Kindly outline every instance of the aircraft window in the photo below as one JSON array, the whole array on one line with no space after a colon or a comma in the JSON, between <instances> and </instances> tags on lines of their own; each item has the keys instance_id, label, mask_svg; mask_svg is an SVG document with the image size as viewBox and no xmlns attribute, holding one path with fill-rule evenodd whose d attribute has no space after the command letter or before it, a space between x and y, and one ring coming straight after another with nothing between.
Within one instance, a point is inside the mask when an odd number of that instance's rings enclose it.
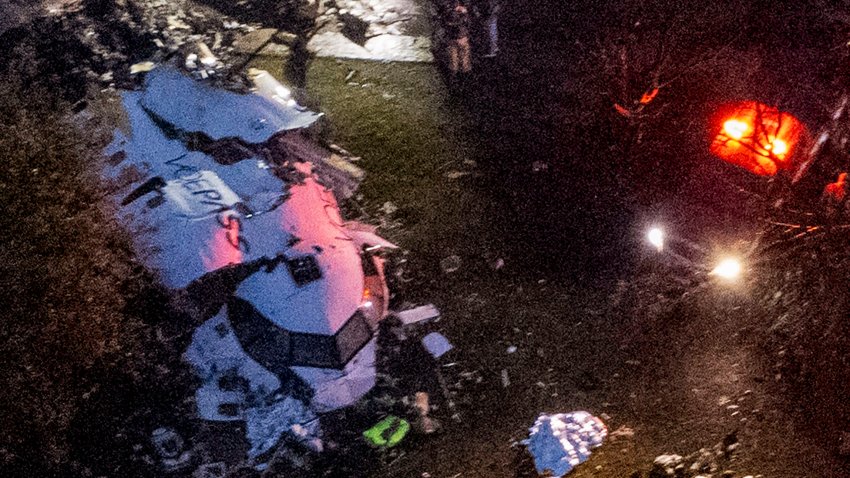
<instances>
[{"instance_id":1,"label":"aircraft window","mask_svg":"<svg viewBox=\"0 0 850 478\"><path fill-rule=\"evenodd\" d=\"M273 372L280 374L289 366L289 357L292 339L289 332L279 327L267 319L248 302L238 298L231 298L228 307L228 316L234 332L238 339L244 351L252 358L264 367Z\"/></svg>"},{"instance_id":2,"label":"aircraft window","mask_svg":"<svg viewBox=\"0 0 850 478\"><path fill-rule=\"evenodd\" d=\"M299 287L322 278L322 274L317 261L314 256L310 255L300 257L287 259L286 262L290 272L294 280Z\"/></svg>"},{"instance_id":3,"label":"aircraft window","mask_svg":"<svg viewBox=\"0 0 850 478\"><path fill-rule=\"evenodd\" d=\"M347 362L371 339L372 335L370 328L361 312L357 311L353 317L342 327L336 335L336 342L339 353L339 358L343 364Z\"/></svg>"},{"instance_id":4,"label":"aircraft window","mask_svg":"<svg viewBox=\"0 0 850 478\"><path fill-rule=\"evenodd\" d=\"M326 368L340 368L340 364L333 336L299 333L292 333L292 365Z\"/></svg>"},{"instance_id":5,"label":"aircraft window","mask_svg":"<svg viewBox=\"0 0 850 478\"><path fill-rule=\"evenodd\" d=\"M375 260L371 253L366 250L366 246L364 246L360 254L362 267L364 272L364 276L373 276L378 275L378 271L374 261Z\"/></svg>"}]
</instances>

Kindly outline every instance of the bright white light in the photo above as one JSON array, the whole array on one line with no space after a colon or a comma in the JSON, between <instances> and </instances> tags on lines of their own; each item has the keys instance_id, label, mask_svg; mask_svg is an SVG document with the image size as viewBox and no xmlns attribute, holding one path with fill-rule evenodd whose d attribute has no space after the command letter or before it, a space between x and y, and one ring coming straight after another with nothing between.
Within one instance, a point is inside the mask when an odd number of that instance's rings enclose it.
<instances>
[{"instance_id":1,"label":"bright white light","mask_svg":"<svg viewBox=\"0 0 850 478\"><path fill-rule=\"evenodd\" d=\"M724 133L729 137L736 140L740 140L749 129L749 125L745 122L737 119L730 119L724 123L723 128Z\"/></svg>"},{"instance_id":2,"label":"bright white light","mask_svg":"<svg viewBox=\"0 0 850 478\"><path fill-rule=\"evenodd\" d=\"M711 273L727 280L734 280L740 276L742 269L740 262L736 259L728 258L730 259L725 259L719 263Z\"/></svg>"},{"instance_id":3,"label":"bright white light","mask_svg":"<svg viewBox=\"0 0 850 478\"><path fill-rule=\"evenodd\" d=\"M659 228L653 228L649 230L647 236L648 240L659 252L663 249L664 236L663 231Z\"/></svg>"},{"instance_id":4,"label":"bright white light","mask_svg":"<svg viewBox=\"0 0 850 478\"><path fill-rule=\"evenodd\" d=\"M772 153L778 156L783 155L788 152L788 147L786 142L780 139L775 139L771 144L771 149Z\"/></svg>"}]
</instances>

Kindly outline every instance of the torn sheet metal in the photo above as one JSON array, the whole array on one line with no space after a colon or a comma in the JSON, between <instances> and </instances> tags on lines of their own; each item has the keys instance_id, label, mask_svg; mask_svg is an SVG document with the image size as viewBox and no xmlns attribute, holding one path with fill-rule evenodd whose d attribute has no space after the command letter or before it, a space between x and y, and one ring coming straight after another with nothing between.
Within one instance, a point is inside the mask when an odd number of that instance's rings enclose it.
<instances>
[{"instance_id":1,"label":"torn sheet metal","mask_svg":"<svg viewBox=\"0 0 850 478\"><path fill-rule=\"evenodd\" d=\"M397 315L401 320L404 325L409 325L419 323L425 323L438 320L440 316L439 310L432 304L425 305L403 311L397 313Z\"/></svg>"},{"instance_id":2,"label":"torn sheet metal","mask_svg":"<svg viewBox=\"0 0 850 478\"><path fill-rule=\"evenodd\" d=\"M240 94L216 88L194 80L169 67L159 67L147 73L144 92L141 103L151 113L181 131L202 133L214 140L229 138L238 138L250 144L264 143L277 133L284 131L305 128L313 124L322 115L299 106L294 100L283 103L255 94Z\"/></svg>"},{"instance_id":3,"label":"torn sheet metal","mask_svg":"<svg viewBox=\"0 0 850 478\"><path fill-rule=\"evenodd\" d=\"M357 221L349 221L344 224L347 233L354 241L358 248L366 247L368 249L377 248L398 249L397 245L377 235L376 233L377 227L370 225L361 223Z\"/></svg>"}]
</instances>

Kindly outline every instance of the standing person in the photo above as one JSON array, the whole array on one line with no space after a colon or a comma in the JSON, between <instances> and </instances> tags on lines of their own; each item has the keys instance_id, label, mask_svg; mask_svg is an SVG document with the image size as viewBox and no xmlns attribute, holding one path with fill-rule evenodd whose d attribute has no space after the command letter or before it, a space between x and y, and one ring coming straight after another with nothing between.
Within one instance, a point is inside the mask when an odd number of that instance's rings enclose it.
<instances>
[{"instance_id":1,"label":"standing person","mask_svg":"<svg viewBox=\"0 0 850 478\"><path fill-rule=\"evenodd\" d=\"M495 57L499 51L498 44L498 29L497 24L498 14L500 10L500 4L499 0L473 0L472 6L476 16L479 20L480 27L476 27L476 30L480 29L480 36L477 31L476 38L480 37L483 44L485 34L487 39L487 51L483 56L487 58Z\"/></svg>"},{"instance_id":2,"label":"standing person","mask_svg":"<svg viewBox=\"0 0 850 478\"><path fill-rule=\"evenodd\" d=\"M446 37L449 60L449 68L451 76L451 81L454 83L461 79L465 78L471 71L471 55L469 39L469 14L465 5L460 0L454 0L449 2L449 7L445 13L443 20L443 24Z\"/></svg>"},{"instance_id":3,"label":"standing person","mask_svg":"<svg viewBox=\"0 0 850 478\"><path fill-rule=\"evenodd\" d=\"M487 25L489 40L489 52L483 56L490 58L494 57L499 53L498 40L498 28L497 23L498 19L498 15L501 9L500 0L483 0L487 8Z\"/></svg>"}]
</instances>

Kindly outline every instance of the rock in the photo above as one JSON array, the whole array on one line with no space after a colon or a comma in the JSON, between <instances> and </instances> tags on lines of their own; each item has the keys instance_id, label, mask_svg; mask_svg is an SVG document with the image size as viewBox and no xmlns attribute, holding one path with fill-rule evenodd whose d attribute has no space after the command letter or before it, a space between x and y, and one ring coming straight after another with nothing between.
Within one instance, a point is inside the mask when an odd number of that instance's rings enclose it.
<instances>
[{"instance_id":1,"label":"rock","mask_svg":"<svg viewBox=\"0 0 850 478\"><path fill-rule=\"evenodd\" d=\"M169 30L191 30L191 27L180 19L178 15L171 15L167 17L167 24Z\"/></svg>"},{"instance_id":2,"label":"rock","mask_svg":"<svg viewBox=\"0 0 850 478\"><path fill-rule=\"evenodd\" d=\"M672 477L676 476L676 472L677 468L684 467L684 459L682 456L673 454L674 455L661 455L656 457L649 475L649 478L659 478Z\"/></svg>"}]
</instances>

